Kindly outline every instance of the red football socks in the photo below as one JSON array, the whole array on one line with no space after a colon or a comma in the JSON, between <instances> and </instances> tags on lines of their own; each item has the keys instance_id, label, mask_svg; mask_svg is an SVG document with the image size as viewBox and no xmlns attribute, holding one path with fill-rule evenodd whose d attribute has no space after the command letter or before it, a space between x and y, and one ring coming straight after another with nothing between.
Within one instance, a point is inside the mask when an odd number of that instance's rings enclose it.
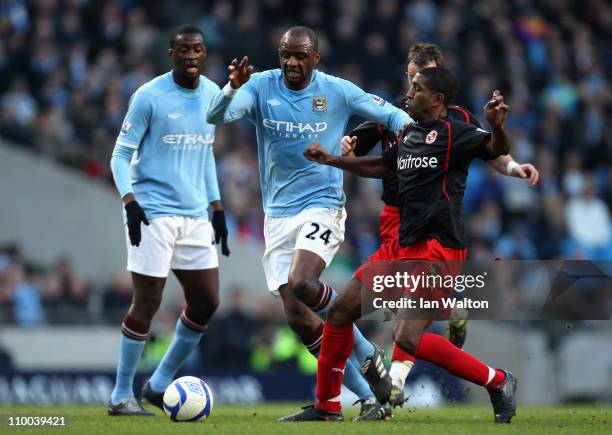
<instances>
[{"instance_id":1,"label":"red football socks","mask_svg":"<svg viewBox=\"0 0 612 435\"><path fill-rule=\"evenodd\" d=\"M491 368L475 357L453 345L453 344L444 337L431 333L424 332L414 354L415 357L435 364L444 368L450 373L457 376L477 384L490 388L499 386L505 380L505 375L503 371Z\"/></svg>"},{"instance_id":2,"label":"red football socks","mask_svg":"<svg viewBox=\"0 0 612 435\"><path fill-rule=\"evenodd\" d=\"M316 392L317 400L316 407L323 410L331 412L340 412L341 408L340 398L341 388L346 362L353 348L354 341L353 328L352 324L347 326L339 327L334 326L326 322L323 329L323 337L321 347L321 352L318 360L317 381L317 388Z\"/></svg>"},{"instance_id":3,"label":"red football socks","mask_svg":"<svg viewBox=\"0 0 612 435\"><path fill-rule=\"evenodd\" d=\"M505 373L501 370L497 369L493 369L495 370L495 374L493 378L486 386L488 388L494 388L498 387L505 381L506 377Z\"/></svg>"},{"instance_id":4,"label":"red football socks","mask_svg":"<svg viewBox=\"0 0 612 435\"><path fill-rule=\"evenodd\" d=\"M402 362L409 361L413 363L414 363L415 359L415 357L401 349L397 344L394 344L393 349L391 362L399 361Z\"/></svg>"}]
</instances>

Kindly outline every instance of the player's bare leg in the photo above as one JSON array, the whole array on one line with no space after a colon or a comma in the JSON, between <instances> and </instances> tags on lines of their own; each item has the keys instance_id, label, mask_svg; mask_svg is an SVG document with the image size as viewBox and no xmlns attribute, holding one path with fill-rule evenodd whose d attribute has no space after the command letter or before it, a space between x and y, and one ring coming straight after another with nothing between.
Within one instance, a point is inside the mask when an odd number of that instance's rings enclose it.
<instances>
[{"instance_id":1,"label":"player's bare leg","mask_svg":"<svg viewBox=\"0 0 612 435\"><path fill-rule=\"evenodd\" d=\"M132 278L134 289L134 293L132 303L126 316L130 316L130 322L127 326L133 325L133 331L142 334L148 334L151 321L158 310L161 303L163 290L167 278L161 278L148 276L132 272Z\"/></svg>"},{"instance_id":2,"label":"player's bare leg","mask_svg":"<svg viewBox=\"0 0 612 435\"><path fill-rule=\"evenodd\" d=\"M204 329L206 328L219 305L219 277L218 268L212 268L203 270L173 270L174 274L182 285L187 305L185 312L187 312L189 320Z\"/></svg>"},{"instance_id":3,"label":"player's bare leg","mask_svg":"<svg viewBox=\"0 0 612 435\"><path fill-rule=\"evenodd\" d=\"M132 272L134 291L132 303L122 323L122 334L121 355L117 371L116 382L108 406L108 415L155 415L146 411L134 397L133 388L133 382L137 367L143 351L153 317L159 308L166 279L162 278L147 276Z\"/></svg>"},{"instance_id":4,"label":"player's bare leg","mask_svg":"<svg viewBox=\"0 0 612 435\"><path fill-rule=\"evenodd\" d=\"M145 384L143 388L142 396L155 406L163 410L163 394L165 390L172 381L177 371L197 346L219 304L219 286L218 267L204 270L172 270L182 286L187 304L177 323L175 337L160 363L151 377Z\"/></svg>"},{"instance_id":5,"label":"player's bare leg","mask_svg":"<svg viewBox=\"0 0 612 435\"><path fill-rule=\"evenodd\" d=\"M306 347L312 352L317 354L320 349L320 339L323 329L323 323L319 317L307 306L297 298L291 290L290 286L287 284L280 287L279 291L282 300L286 318L289 326L300 338Z\"/></svg>"},{"instance_id":6,"label":"player's bare leg","mask_svg":"<svg viewBox=\"0 0 612 435\"><path fill-rule=\"evenodd\" d=\"M489 393L494 410L495 422L500 423L509 423L515 414L516 409L515 394L517 382L513 375L505 370L495 369L490 367L470 354L456 347L445 338L425 331L431 320L418 319L420 320L402 318L401 314L394 325L393 340L398 346L415 357L432 363L444 368L450 373L479 385L486 387Z\"/></svg>"},{"instance_id":7,"label":"player's bare leg","mask_svg":"<svg viewBox=\"0 0 612 435\"><path fill-rule=\"evenodd\" d=\"M394 343L398 345L401 349L410 354L413 355L424 331L430 324L431 320L416 319L412 320L397 318L394 323L392 335Z\"/></svg>"},{"instance_id":8,"label":"player's bare leg","mask_svg":"<svg viewBox=\"0 0 612 435\"><path fill-rule=\"evenodd\" d=\"M360 280L354 277L349 282L342 293L334 302L328 313L326 322L327 322L336 327L344 327L353 323L362 316L361 309L361 291L362 285Z\"/></svg>"},{"instance_id":9,"label":"player's bare leg","mask_svg":"<svg viewBox=\"0 0 612 435\"><path fill-rule=\"evenodd\" d=\"M293 254L291 266L289 271L288 286L292 294L299 300L310 307L316 306L319 302L317 296L319 291L320 285L319 279L325 267L325 262L321 257L313 252L301 249L296 249Z\"/></svg>"}]
</instances>

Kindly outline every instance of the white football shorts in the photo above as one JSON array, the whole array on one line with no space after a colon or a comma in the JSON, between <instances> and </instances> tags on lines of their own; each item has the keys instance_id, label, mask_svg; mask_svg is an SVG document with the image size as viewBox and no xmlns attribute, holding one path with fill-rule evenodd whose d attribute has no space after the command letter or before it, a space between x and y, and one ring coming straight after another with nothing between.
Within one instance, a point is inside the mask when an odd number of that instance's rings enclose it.
<instances>
[{"instance_id":1,"label":"white football shorts","mask_svg":"<svg viewBox=\"0 0 612 435\"><path fill-rule=\"evenodd\" d=\"M265 249L262 261L268 287L274 296L279 296L278 288L288 282L288 276L294 250L301 249L311 251L323 259L327 267L331 262L344 238L346 214L345 209L317 208L308 208L296 215L287 217L265 217L264 229Z\"/></svg>"},{"instance_id":2,"label":"white football shorts","mask_svg":"<svg viewBox=\"0 0 612 435\"><path fill-rule=\"evenodd\" d=\"M167 277L170 269L187 270L204 270L218 267L218 256L214 240L214 231L211 223L206 219L177 216L165 216L150 220L148 226L141 223L141 241L138 247L131 245L126 224L125 229L128 256L127 267L129 271L148 276L159 277Z\"/></svg>"}]
</instances>

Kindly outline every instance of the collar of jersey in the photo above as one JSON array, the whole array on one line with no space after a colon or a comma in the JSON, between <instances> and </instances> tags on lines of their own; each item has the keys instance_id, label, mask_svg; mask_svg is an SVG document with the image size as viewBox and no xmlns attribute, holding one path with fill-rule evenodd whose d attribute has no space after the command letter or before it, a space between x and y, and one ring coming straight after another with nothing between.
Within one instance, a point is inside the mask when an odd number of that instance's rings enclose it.
<instances>
[{"instance_id":1,"label":"collar of jersey","mask_svg":"<svg viewBox=\"0 0 612 435\"><path fill-rule=\"evenodd\" d=\"M200 75L200 79L198 87L195 89L189 89L182 87L175 82L172 75L172 71L168 72L168 77L174 89L178 91L182 95L188 98L195 98L199 97L202 91L203 85L202 75Z\"/></svg>"},{"instance_id":2,"label":"collar of jersey","mask_svg":"<svg viewBox=\"0 0 612 435\"><path fill-rule=\"evenodd\" d=\"M307 92L312 85L313 87L313 84L316 78L318 71L317 69L313 69L310 81L307 87L301 90L296 91L294 90L289 89L286 85L284 81L284 76L281 68L280 72L282 73L280 75L283 88L290 93L295 94L301 94Z\"/></svg>"},{"instance_id":3,"label":"collar of jersey","mask_svg":"<svg viewBox=\"0 0 612 435\"><path fill-rule=\"evenodd\" d=\"M443 117L441 118L440 118L425 122L416 122L415 125L423 127L430 127L440 122L441 119L444 120L448 117Z\"/></svg>"}]
</instances>

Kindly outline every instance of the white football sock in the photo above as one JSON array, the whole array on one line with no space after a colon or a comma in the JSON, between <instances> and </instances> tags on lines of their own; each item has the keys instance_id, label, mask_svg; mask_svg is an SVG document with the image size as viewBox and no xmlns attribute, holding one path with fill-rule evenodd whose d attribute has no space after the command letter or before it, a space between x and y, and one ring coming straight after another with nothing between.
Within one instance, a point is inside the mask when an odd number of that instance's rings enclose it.
<instances>
[{"instance_id":1,"label":"white football sock","mask_svg":"<svg viewBox=\"0 0 612 435\"><path fill-rule=\"evenodd\" d=\"M389 373L392 380L392 384L397 387L403 389L407 377L414 364L412 361L393 361Z\"/></svg>"}]
</instances>

